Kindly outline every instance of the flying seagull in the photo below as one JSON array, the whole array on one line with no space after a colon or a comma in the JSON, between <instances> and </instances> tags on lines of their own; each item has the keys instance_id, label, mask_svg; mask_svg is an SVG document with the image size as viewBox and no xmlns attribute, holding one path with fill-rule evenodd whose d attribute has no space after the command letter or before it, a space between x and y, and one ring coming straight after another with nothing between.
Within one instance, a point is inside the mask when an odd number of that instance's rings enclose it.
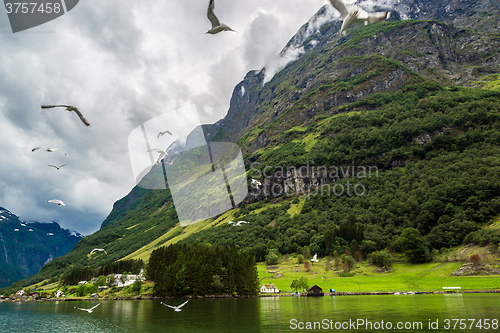
<instances>
[{"instance_id":1,"label":"flying seagull","mask_svg":"<svg viewBox=\"0 0 500 333\"><path fill-rule=\"evenodd\" d=\"M390 15L389 11L370 13L367 12L355 5L346 5L343 1L339 0L330 0L333 7L339 11L343 19L343 23L340 32L341 33L354 23L361 22L365 25L375 23L379 21L389 19Z\"/></svg>"},{"instance_id":2,"label":"flying seagull","mask_svg":"<svg viewBox=\"0 0 500 333\"><path fill-rule=\"evenodd\" d=\"M236 224L236 226L242 226L242 224L248 224L251 222L245 221L238 221Z\"/></svg>"},{"instance_id":3,"label":"flying seagull","mask_svg":"<svg viewBox=\"0 0 500 333\"><path fill-rule=\"evenodd\" d=\"M101 304L99 302L98 304L89 309L74 307L74 308L79 310L86 311L89 313L92 313L95 308Z\"/></svg>"},{"instance_id":4,"label":"flying seagull","mask_svg":"<svg viewBox=\"0 0 500 333\"><path fill-rule=\"evenodd\" d=\"M244 221L239 221L236 223L233 221L229 221L228 224L232 224L235 227L239 227L243 225L244 224L248 223L250 222Z\"/></svg>"},{"instance_id":5,"label":"flying seagull","mask_svg":"<svg viewBox=\"0 0 500 333\"><path fill-rule=\"evenodd\" d=\"M167 155L167 152L161 149L152 149L150 150L146 151L149 152L154 152L159 153L159 156L157 160L156 164L160 164L161 159Z\"/></svg>"},{"instance_id":6,"label":"flying seagull","mask_svg":"<svg viewBox=\"0 0 500 333\"><path fill-rule=\"evenodd\" d=\"M77 114L80 119L86 126L90 126L90 123L85 119L80 111L77 107L66 105L41 105L41 108L45 109L48 108L65 107L66 109L64 110L69 111L73 111Z\"/></svg>"},{"instance_id":7,"label":"flying seagull","mask_svg":"<svg viewBox=\"0 0 500 333\"><path fill-rule=\"evenodd\" d=\"M165 134L167 134L172 135L172 134L171 132L167 130L168 131L159 132L158 137L159 138Z\"/></svg>"},{"instance_id":8,"label":"flying seagull","mask_svg":"<svg viewBox=\"0 0 500 333\"><path fill-rule=\"evenodd\" d=\"M175 312L181 312L181 307L182 307L187 303L188 303L189 300L188 300L182 304L178 306L174 306L168 305L164 303L161 302L159 303L165 306L169 307L175 310Z\"/></svg>"},{"instance_id":9,"label":"flying seagull","mask_svg":"<svg viewBox=\"0 0 500 333\"><path fill-rule=\"evenodd\" d=\"M261 182L255 179L252 179L251 185L252 185L257 188L262 185Z\"/></svg>"},{"instance_id":10,"label":"flying seagull","mask_svg":"<svg viewBox=\"0 0 500 333\"><path fill-rule=\"evenodd\" d=\"M161 149L152 149L147 151L148 152L155 152L159 153L158 160L157 158L156 164L159 165L162 160L168 153L165 151ZM176 156L171 162L163 161L165 163L169 165L173 165L173 163L178 156Z\"/></svg>"},{"instance_id":11,"label":"flying seagull","mask_svg":"<svg viewBox=\"0 0 500 333\"><path fill-rule=\"evenodd\" d=\"M311 260L311 261L315 262L319 262L319 260L317 258L317 254L315 254Z\"/></svg>"},{"instance_id":12,"label":"flying seagull","mask_svg":"<svg viewBox=\"0 0 500 333\"><path fill-rule=\"evenodd\" d=\"M216 16L214 12L214 9L215 5L214 0L210 0L207 12L207 16L210 21L212 25L212 28L206 33L211 34L216 34L223 31L235 31L228 26L220 22Z\"/></svg>"},{"instance_id":13,"label":"flying seagull","mask_svg":"<svg viewBox=\"0 0 500 333\"><path fill-rule=\"evenodd\" d=\"M47 200L47 202L54 203L55 203L59 206L65 206L64 202L60 200L56 199L50 199L52 200Z\"/></svg>"},{"instance_id":14,"label":"flying seagull","mask_svg":"<svg viewBox=\"0 0 500 333\"><path fill-rule=\"evenodd\" d=\"M36 151L43 148L44 150L45 148L46 152L53 152L58 151L65 155L65 156L69 156L66 153L58 148L54 148L40 147L36 147L32 149L32 152Z\"/></svg>"},{"instance_id":15,"label":"flying seagull","mask_svg":"<svg viewBox=\"0 0 500 333\"><path fill-rule=\"evenodd\" d=\"M106 253L106 255L108 255L106 251L103 249L96 248L92 250L89 254L90 255L95 252L98 251L100 251Z\"/></svg>"},{"instance_id":16,"label":"flying seagull","mask_svg":"<svg viewBox=\"0 0 500 333\"><path fill-rule=\"evenodd\" d=\"M53 165L48 165L48 166L56 168L58 170L63 167L67 165L68 164L64 164L59 166Z\"/></svg>"}]
</instances>

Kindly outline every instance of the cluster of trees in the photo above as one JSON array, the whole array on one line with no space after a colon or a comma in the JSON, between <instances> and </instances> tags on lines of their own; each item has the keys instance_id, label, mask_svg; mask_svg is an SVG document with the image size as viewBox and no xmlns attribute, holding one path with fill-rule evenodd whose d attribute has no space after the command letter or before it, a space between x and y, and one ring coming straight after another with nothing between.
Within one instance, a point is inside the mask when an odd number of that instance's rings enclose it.
<instances>
[{"instance_id":1,"label":"cluster of trees","mask_svg":"<svg viewBox=\"0 0 500 333\"><path fill-rule=\"evenodd\" d=\"M373 264L377 266L382 268L386 268L386 269L392 266L392 261L391 256L389 252L385 250L381 251L378 251L374 252L369 255L369 261Z\"/></svg>"},{"instance_id":2,"label":"cluster of trees","mask_svg":"<svg viewBox=\"0 0 500 333\"><path fill-rule=\"evenodd\" d=\"M300 290L301 291L310 289L309 288L308 280L306 277L302 277L299 279L294 279L290 285L290 288L296 292Z\"/></svg>"},{"instance_id":3,"label":"cluster of trees","mask_svg":"<svg viewBox=\"0 0 500 333\"><path fill-rule=\"evenodd\" d=\"M159 248L152 252L147 269L147 278L155 282L153 294L160 297L192 295L221 294L254 295L258 292L258 278L254 257L244 254L234 248L226 246L203 244L176 244Z\"/></svg>"}]
</instances>

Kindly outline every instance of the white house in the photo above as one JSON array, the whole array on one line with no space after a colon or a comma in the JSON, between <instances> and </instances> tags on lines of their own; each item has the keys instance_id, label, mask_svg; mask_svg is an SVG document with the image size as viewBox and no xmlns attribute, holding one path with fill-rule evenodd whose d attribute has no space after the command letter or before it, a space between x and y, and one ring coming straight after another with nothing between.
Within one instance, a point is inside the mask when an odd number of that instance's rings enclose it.
<instances>
[{"instance_id":1,"label":"white house","mask_svg":"<svg viewBox=\"0 0 500 333\"><path fill-rule=\"evenodd\" d=\"M54 293L54 297L58 298L61 297L65 297L65 295L63 291L59 289Z\"/></svg>"},{"instance_id":2,"label":"white house","mask_svg":"<svg viewBox=\"0 0 500 333\"><path fill-rule=\"evenodd\" d=\"M260 289L260 292L265 293L278 293L280 292L278 288L273 284L263 284Z\"/></svg>"},{"instance_id":3,"label":"white house","mask_svg":"<svg viewBox=\"0 0 500 333\"><path fill-rule=\"evenodd\" d=\"M23 297L26 293L25 294L24 290L20 290L16 292L11 298L11 299L15 299L22 298L22 295Z\"/></svg>"},{"instance_id":4,"label":"white house","mask_svg":"<svg viewBox=\"0 0 500 333\"><path fill-rule=\"evenodd\" d=\"M114 278L114 284L118 287L125 287L133 284L137 280L143 280L143 276L142 275L143 271L142 269L139 275L135 275L129 274L131 275L121 274L115 274L107 277L110 278L110 277Z\"/></svg>"}]
</instances>

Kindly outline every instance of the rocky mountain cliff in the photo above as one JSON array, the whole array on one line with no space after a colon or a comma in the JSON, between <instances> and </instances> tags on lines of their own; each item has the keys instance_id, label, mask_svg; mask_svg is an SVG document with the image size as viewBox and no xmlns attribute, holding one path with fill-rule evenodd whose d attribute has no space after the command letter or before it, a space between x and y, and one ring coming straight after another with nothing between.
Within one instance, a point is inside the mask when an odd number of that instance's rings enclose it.
<instances>
[{"instance_id":1,"label":"rocky mountain cliff","mask_svg":"<svg viewBox=\"0 0 500 333\"><path fill-rule=\"evenodd\" d=\"M0 207L0 287L4 287L29 276L37 273L43 266L51 261L55 258L67 254L73 247L83 236L77 232L61 228L57 223L43 223L35 222L29 223L20 221L18 217L3 207Z\"/></svg>"},{"instance_id":2,"label":"rocky mountain cliff","mask_svg":"<svg viewBox=\"0 0 500 333\"><path fill-rule=\"evenodd\" d=\"M428 79L437 81L445 85L456 85L471 86L475 80L500 71L499 53L500 37L495 34L485 34L437 22L392 21L366 27L356 26L350 31L362 29L359 34L349 33L345 36L338 36L339 21L331 21L311 35L311 22L304 25L288 44L280 56L286 57L286 50L302 48L304 53L264 85L266 69L249 72L234 90L227 116L215 124L205 126L207 137L214 141L237 141L242 144L240 137L256 128L263 129L281 115L293 109L300 109L298 115L293 111L294 124L300 124L320 113L360 99L376 92L393 91L408 83L410 71L417 73ZM329 91L321 96L321 103L300 103L307 95L325 85L333 86L369 70L373 65L376 56L380 56L377 61L387 61L395 69L381 73L370 72L370 82L347 88L336 87L333 94ZM401 16L413 18L444 18L440 11L415 10L420 6L427 8L431 1L415 1L415 7L410 0L402 7L414 9ZM257 137L246 140L242 146L245 152L254 151L269 144L268 133L264 130ZM316 14L315 21L322 17L327 17L332 14L323 8ZM463 7L467 13L475 6L466 0ZM487 0L482 9L493 7L493 3ZM448 16L446 21L457 22ZM282 102L271 103L274 98Z\"/></svg>"},{"instance_id":3,"label":"rocky mountain cliff","mask_svg":"<svg viewBox=\"0 0 500 333\"><path fill-rule=\"evenodd\" d=\"M426 20L430 19L440 21L457 27L461 27L484 33L500 33L500 24L499 20L500 10L500 5L498 1L494 0L460 0L442 1L420 0L397 0L394 5L394 9L400 18L404 20L412 19L415 20Z\"/></svg>"}]
</instances>

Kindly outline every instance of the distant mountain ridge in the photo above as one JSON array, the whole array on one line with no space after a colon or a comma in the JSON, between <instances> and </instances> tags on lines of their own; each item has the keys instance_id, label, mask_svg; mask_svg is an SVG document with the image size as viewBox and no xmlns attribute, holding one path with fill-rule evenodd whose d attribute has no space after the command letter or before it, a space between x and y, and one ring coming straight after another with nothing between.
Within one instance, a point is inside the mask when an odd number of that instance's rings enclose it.
<instances>
[{"instance_id":1,"label":"distant mountain ridge","mask_svg":"<svg viewBox=\"0 0 500 333\"><path fill-rule=\"evenodd\" d=\"M67 254L73 247L84 236L77 232L62 228L55 222L50 223L32 222L23 222L14 214L0 206L0 287L5 287L19 280L24 279L38 272L43 266L51 261L55 258Z\"/></svg>"}]
</instances>

